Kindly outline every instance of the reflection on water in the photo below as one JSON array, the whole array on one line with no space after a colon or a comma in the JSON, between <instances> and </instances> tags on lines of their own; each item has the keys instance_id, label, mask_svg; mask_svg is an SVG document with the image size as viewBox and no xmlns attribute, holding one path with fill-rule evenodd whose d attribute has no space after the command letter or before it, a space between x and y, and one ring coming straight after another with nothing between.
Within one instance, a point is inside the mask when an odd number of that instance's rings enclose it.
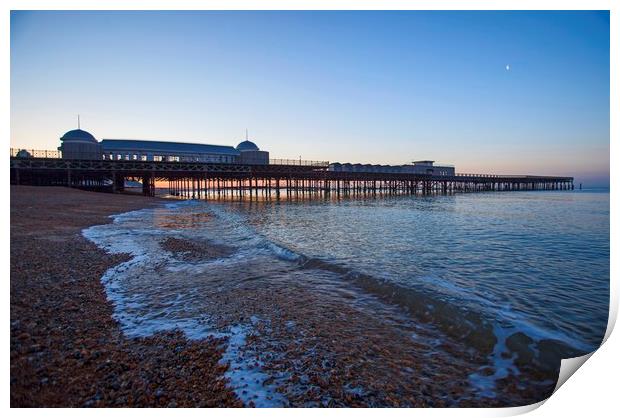
<instances>
[{"instance_id":1,"label":"reflection on water","mask_svg":"<svg viewBox=\"0 0 620 418\"><path fill-rule=\"evenodd\" d=\"M529 330L562 339L584 349L597 347L606 329L609 295L609 194L584 192L521 192L517 193L488 193L425 197L409 196L375 199L314 200L301 204L295 201L257 202L231 202L220 205L242 212L254 228L271 240L300 253L393 282L408 288L423 288L476 310L487 310L509 322L521 321ZM579 295L579 303L575 303L575 295Z\"/></svg>"},{"instance_id":2,"label":"reflection on water","mask_svg":"<svg viewBox=\"0 0 620 418\"><path fill-rule=\"evenodd\" d=\"M229 338L225 359L230 363L230 383L242 400L260 405L492 405L516 405L540 400L551 389L559 358L587 351L598 345L606 327L609 284L609 194L569 192L522 192L437 196L396 196L341 198L264 199L178 202L162 208L133 212L116 217L114 224L91 227L83 235L110 251L132 253L133 259L107 272L103 279L117 318L128 336L149 335L158 331L180 327L191 339L215 335ZM222 245L234 250L219 258L200 258L201 251L188 258L183 250ZM179 253L163 245L172 236L181 244Z\"/></svg>"}]
</instances>

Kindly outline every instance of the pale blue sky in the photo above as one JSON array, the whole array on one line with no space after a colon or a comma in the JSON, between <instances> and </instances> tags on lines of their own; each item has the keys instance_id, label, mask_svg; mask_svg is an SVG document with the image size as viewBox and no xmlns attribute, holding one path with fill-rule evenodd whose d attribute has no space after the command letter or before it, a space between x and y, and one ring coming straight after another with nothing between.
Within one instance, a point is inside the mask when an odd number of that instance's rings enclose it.
<instances>
[{"instance_id":1,"label":"pale blue sky","mask_svg":"<svg viewBox=\"0 0 620 418\"><path fill-rule=\"evenodd\" d=\"M586 183L609 184L609 14L605 12L92 12L11 12L11 146L55 150L63 133L76 126L76 114L82 114L82 128L101 138L163 139L236 145L249 129L251 138L275 158L297 158L369 163L404 163L413 159L430 159L455 164L459 172L573 175Z\"/></svg>"}]
</instances>

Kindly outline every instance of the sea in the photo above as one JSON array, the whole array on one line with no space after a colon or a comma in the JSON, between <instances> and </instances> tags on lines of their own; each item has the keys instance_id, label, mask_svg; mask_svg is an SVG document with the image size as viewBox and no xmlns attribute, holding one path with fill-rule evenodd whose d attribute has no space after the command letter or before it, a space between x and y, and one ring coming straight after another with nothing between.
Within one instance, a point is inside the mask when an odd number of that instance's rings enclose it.
<instances>
[{"instance_id":1,"label":"sea","mask_svg":"<svg viewBox=\"0 0 620 418\"><path fill-rule=\"evenodd\" d=\"M292 356L322 365L328 357L335 363L346 361L333 353L354 350L347 342L362 334L358 345L370 340L390 349L391 368L399 368L398 355L442 359L426 372L459 382L459 390L436 388L423 395L457 406L462 401L501 399L507 405L526 401L514 393L536 384L550 385L560 359L595 351L605 335L609 312L610 248L610 213L609 190L592 190L461 193L448 195L316 195L233 197L204 200L171 200L168 204L113 216L113 223L85 228L83 235L110 253L130 253L131 259L108 270L102 279L120 325L128 337L147 337L157 332L180 329L191 339L222 338L229 383L243 401L258 406L329 405L329 395L308 401L309 382L295 383ZM222 246L231 250L224 255L187 258L166 250L162 243L168 238L184 239L200 247ZM407 375L384 369L387 362L369 357L367 369L403 382L402 393L408 393ZM372 392L361 376L347 391L359 397ZM284 346L293 340L300 344L299 353ZM516 389L506 383L511 376L520 382Z\"/></svg>"}]
</instances>

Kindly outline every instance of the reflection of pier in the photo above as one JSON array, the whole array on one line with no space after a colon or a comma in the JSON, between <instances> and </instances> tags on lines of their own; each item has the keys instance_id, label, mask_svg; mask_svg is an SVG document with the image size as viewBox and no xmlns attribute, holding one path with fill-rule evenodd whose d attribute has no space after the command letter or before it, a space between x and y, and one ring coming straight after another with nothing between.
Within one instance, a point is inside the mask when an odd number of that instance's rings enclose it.
<instances>
[{"instance_id":1,"label":"reflection of pier","mask_svg":"<svg viewBox=\"0 0 620 418\"><path fill-rule=\"evenodd\" d=\"M10 156L10 174L11 184L39 185L56 185L114 192L123 190L126 180L136 180L142 183L142 192L146 195L154 195L155 183L166 182L172 194L187 198L205 198L224 195L272 195L303 193L361 194L366 193L415 194L492 191L541 190L562 190L573 189L573 177L457 174L450 176L404 173L348 172L329 171L327 163L307 162L296 160L284 161L280 164L253 165L243 164L137 161L133 160L73 160L32 156L24 158Z\"/></svg>"}]
</instances>

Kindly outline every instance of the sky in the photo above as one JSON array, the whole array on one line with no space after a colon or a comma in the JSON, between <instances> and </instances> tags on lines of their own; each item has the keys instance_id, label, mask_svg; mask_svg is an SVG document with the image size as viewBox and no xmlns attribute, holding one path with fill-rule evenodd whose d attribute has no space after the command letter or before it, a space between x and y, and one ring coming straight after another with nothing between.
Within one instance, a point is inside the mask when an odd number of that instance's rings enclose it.
<instances>
[{"instance_id":1,"label":"sky","mask_svg":"<svg viewBox=\"0 0 620 418\"><path fill-rule=\"evenodd\" d=\"M191 11L187 12L133 11L12 11L11 16L11 147L55 150L63 133L76 127L79 113L82 127L98 138L150 139L233 145L245 139L245 129L261 149L270 151L270 157L362 163L401 164L425 158L455 165L459 173L568 175L588 185L609 185L610 103L609 12L374 11Z\"/></svg>"}]
</instances>

